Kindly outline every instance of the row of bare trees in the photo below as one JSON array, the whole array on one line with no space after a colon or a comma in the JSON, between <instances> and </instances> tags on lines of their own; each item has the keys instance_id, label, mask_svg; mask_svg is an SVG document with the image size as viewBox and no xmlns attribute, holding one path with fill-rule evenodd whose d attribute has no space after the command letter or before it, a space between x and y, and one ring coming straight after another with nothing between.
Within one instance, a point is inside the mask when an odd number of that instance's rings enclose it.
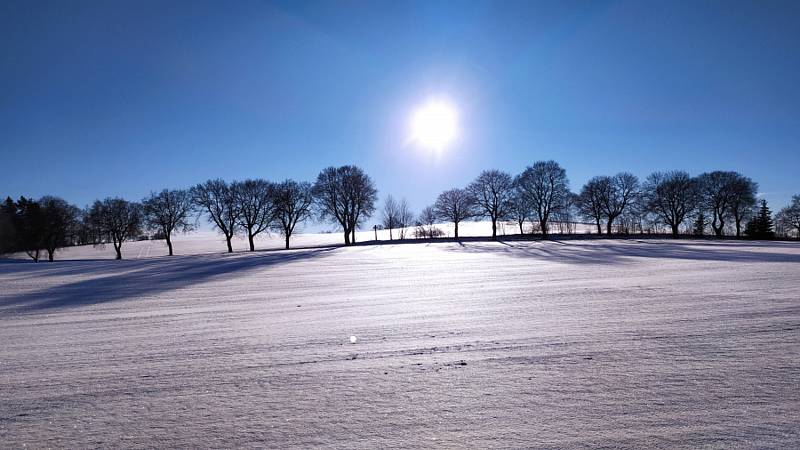
<instances>
[{"instance_id":1,"label":"row of bare trees","mask_svg":"<svg viewBox=\"0 0 800 450\"><path fill-rule=\"evenodd\" d=\"M456 188L441 192L431 208L426 208L417 220L418 225L426 226L433 217L438 221L453 223L455 238L459 236L459 224L469 219L488 218L492 224L492 238L496 239L498 221L515 221L523 234L525 222L529 222L546 237L554 223L562 229L573 230L563 225L581 219L593 224L599 234L621 232L654 232L666 227L675 237L692 224L694 219L708 217L713 235L722 236L729 232L738 236L746 235L745 225L756 217L758 185L748 177L734 171L712 171L694 177L683 171L655 172L641 182L634 174L622 172L615 175L594 177L584 184L578 193L571 193L566 172L556 161L538 161L516 176L497 170L483 171L474 181L464 188ZM800 229L792 225L800 208L789 206L779 213L777 223L787 230ZM417 234L430 237L435 233L423 232Z\"/></svg>"},{"instance_id":2,"label":"row of bare trees","mask_svg":"<svg viewBox=\"0 0 800 450\"><path fill-rule=\"evenodd\" d=\"M683 228L702 235L709 224L714 235L752 235L757 228L759 236L771 236L773 223L766 204L756 209L758 185L748 177L733 171L712 171L694 177L683 171L655 172L642 181L628 172L591 178L577 193L571 193L566 172L556 161L537 161L516 176L499 170L486 170L464 188L453 188L443 192L415 218L406 200L387 196L379 219L391 238L406 239L406 229L416 226L415 237L433 238L444 234L434 226L440 222L454 223L454 237L459 238L459 225L466 220L485 218L491 220L493 240L497 237L498 222L514 221L523 234L527 221L546 237L555 223L562 232L580 219L590 222L600 234L656 231L665 227L676 237ZM357 230L376 210L377 190L372 179L359 167L348 165L323 169L314 183L287 180L279 183L258 179L229 182L219 179L212 179L189 188L153 192L139 203L117 198L99 200L82 210L56 197L48 196L35 200L22 197L16 202L8 198L0 210L0 252L26 252L37 262L42 249L52 261L57 249L70 245L92 243L112 243L118 260L122 258L122 244L149 232L165 240L172 256L174 234L195 229L198 216L204 216L225 238L228 252L233 252L232 239L237 233L247 237L250 251L255 251L255 237L270 230L284 236L286 249L297 226L312 217L335 224L343 231L345 245L354 244ZM774 224L779 235L800 237L800 196L794 196L791 204L776 214Z\"/></svg>"},{"instance_id":3,"label":"row of bare trees","mask_svg":"<svg viewBox=\"0 0 800 450\"><path fill-rule=\"evenodd\" d=\"M314 216L341 225L346 245L355 242L355 231L375 210L377 191L371 178L355 165L324 168L314 184L289 180L277 183L261 179L227 182L221 179L212 179L187 189L168 189L152 193L140 202L133 202L120 198L108 198L96 201L90 206L82 210L58 198L48 196L36 201L22 197L17 202L7 198L0 211L0 253L25 251L37 262L41 250L46 249L51 261L57 249L76 244L112 244L117 258L122 259L122 243L150 235L166 241L169 255L173 255L173 237L176 233L192 231L197 225L197 219L203 215L225 238L228 252L233 252L232 239L237 233L247 237L250 251L255 251L255 238L268 231L278 232L285 238L285 248L289 249L291 237L299 224ZM398 220L408 221L409 210L404 200L402 213Z\"/></svg>"},{"instance_id":4,"label":"row of bare trees","mask_svg":"<svg viewBox=\"0 0 800 450\"><path fill-rule=\"evenodd\" d=\"M488 218L492 225L492 238L496 240L497 234L498 222L512 220L518 222L522 234L525 221L535 221L542 232L546 237L553 219L560 216L573 200L565 170L556 161L539 161L528 167L520 174L515 177L508 173L498 170L485 170L472 182L464 188L454 188L442 192L431 207L425 208L417 221L418 225L432 229L432 220L454 223L454 238L459 238L459 224L470 219ZM431 238L435 233L431 231L426 234Z\"/></svg>"}]
</instances>

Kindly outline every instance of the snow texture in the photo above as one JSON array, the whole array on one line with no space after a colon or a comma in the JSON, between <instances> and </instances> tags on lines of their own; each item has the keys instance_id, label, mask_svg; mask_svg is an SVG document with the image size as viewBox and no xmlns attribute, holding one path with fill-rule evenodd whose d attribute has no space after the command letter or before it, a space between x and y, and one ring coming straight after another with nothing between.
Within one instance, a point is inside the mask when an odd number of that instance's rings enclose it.
<instances>
[{"instance_id":1,"label":"snow texture","mask_svg":"<svg viewBox=\"0 0 800 450\"><path fill-rule=\"evenodd\" d=\"M646 240L408 244L227 254L213 253L116 261L94 259L35 264L20 260L0 260L0 447L204 447L341 448L638 447L797 448L800 436L800 245L784 243Z\"/></svg>"}]
</instances>

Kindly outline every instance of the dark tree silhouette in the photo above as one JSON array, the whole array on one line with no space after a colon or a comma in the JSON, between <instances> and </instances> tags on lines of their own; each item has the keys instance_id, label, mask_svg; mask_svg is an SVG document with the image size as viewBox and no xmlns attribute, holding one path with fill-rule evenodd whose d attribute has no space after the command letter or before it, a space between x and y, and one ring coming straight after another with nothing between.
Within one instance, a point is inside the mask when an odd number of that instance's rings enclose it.
<instances>
[{"instance_id":1,"label":"dark tree silhouette","mask_svg":"<svg viewBox=\"0 0 800 450\"><path fill-rule=\"evenodd\" d=\"M492 222L492 239L496 239L497 233L497 220L504 220L511 215L511 211L513 207L514 193L514 185L512 176L508 173L497 170L488 170L482 172L467 188L468 192L475 201L478 210L485 216L490 218Z\"/></svg>"},{"instance_id":2,"label":"dark tree silhouette","mask_svg":"<svg viewBox=\"0 0 800 450\"><path fill-rule=\"evenodd\" d=\"M4 203L0 205L0 255L16 251L15 247L17 238L16 233L15 220L16 206L13 200L8 196Z\"/></svg>"},{"instance_id":3,"label":"dark tree silhouette","mask_svg":"<svg viewBox=\"0 0 800 450\"><path fill-rule=\"evenodd\" d=\"M698 178L702 207L711 212L711 226L714 233L718 237L724 234L725 222L730 215L730 207L733 200L735 183L739 175L735 172L716 171L701 174Z\"/></svg>"},{"instance_id":4,"label":"dark tree silhouette","mask_svg":"<svg viewBox=\"0 0 800 450\"><path fill-rule=\"evenodd\" d=\"M61 248L72 245L77 231L78 221L80 210L76 207L68 203L63 199L51 196L44 196L39 201L43 216L44 226L42 240L43 245L48 254L48 260L52 262L56 251Z\"/></svg>"},{"instance_id":5,"label":"dark tree silhouette","mask_svg":"<svg viewBox=\"0 0 800 450\"><path fill-rule=\"evenodd\" d=\"M142 221L141 204L130 202L120 198L107 198L102 201L95 201L88 213L89 221L99 236L112 242L116 253L116 260L122 259L121 249L123 242L139 234Z\"/></svg>"},{"instance_id":6,"label":"dark tree silhouette","mask_svg":"<svg viewBox=\"0 0 800 450\"><path fill-rule=\"evenodd\" d=\"M383 227L389 231L390 236L390 240L393 240L393 229L399 227L400 223L400 214L399 205L390 194L388 195L384 202L383 208L381 212L381 220Z\"/></svg>"},{"instance_id":7,"label":"dark tree silhouette","mask_svg":"<svg viewBox=\"0 0 800 450\"><path fill-rule=\"evenodd\" d=\"M41 249L44 248L44 240L46 232L46 225L44 212L38 202L22 196L15 202L8 198L3 208L10 220L11 224L13 240L8 245L9 251L20 252L25 252L34 262L38 262L40 258Z\"/></svg>"},{"instance_id":8,"label":"dark tree silhouette","mask_svg":"<svg viewBox=\"0 0 800 450\"><path fill-rule=\"evenodd\" d=\"M688 173L681 171L671 171L667 173L657 172L650 175L645 184L643 193L648 210L662 222L670 227L673 236L677 237L679 233L679 228L689 214L694 212L699 202L700 196L697 180L691 177Z\"/></svg>"},{"instance_id":9,"label":"dark tree silhouette","mask_svg":"<svg viewBox=\"0 0 800 450\"><path fill-rule=\"evenodd\" d=\"M477 212L474 198L467 190L455 188L444 192L439 195L434 205L435 216L440 220L454 222L454 237L458 240L459 223L475 216Z\"/></svg>"},{"instance_id":10,"label":"dark tree silhouette","mask_svg":"<svg viewBox=\"0 0 800 450\"><path fill-rule=\"evenodd\" d=\"M225 237L227 245L227 250L230 254L233 252L231 240L237 229L239 216L240 214L236 197L230 185L221 179L214 179L197 185L191 189L192 200L196 206L207 214L209 222L213 224L222 232Z\"/></svg>"},{"instance_id":11,"label":"dark tree silhouette","mask_svg":"<svg viewBox=\"0 0 800 450\"><path fill-rule=\"evenodd\" d=\"M794 230L796 234L796 237L800 239L800 195L794 195L789 205L781 210L778 214L778 219L783 227L788 230Z\"/></svg>"},{"instance_id":12,"label":"dark tree silhouette","mask_svg":"<svg viewBox=\"0 0 800 450\"><path fill-rule=\"evenodd\" d=\"M319 174L312 190L320 219L336 222L343 228L345 245L355 244L355 231L362 222L370 217L374 211L377 198L377 191L371 178L361 169L355 166L349 165L338 167L328 167Z\"/></svg>"},{"instance_id":13,"label":"dark tree silhouette","mask_svg":"<svg viewBox=\"0 0 800 450\"><path fill-rule=\"evenodd\" d=\"M774 238L774 227L772 216L766 200L761 200L761 206L756 217L752 218L748 223L745 230L745 233L748 237L756 239L770 239Z\"/></svg>"},{"instance_id":14,"label":"dark tree silhouette","mask_svg":"<svg viewBox=\"0 0 800 450\"><path fill-rule=\"evenodd\" d=\"M693 234L696 236L703 236L705 233L705 229L707 225L707 221L705 215L702 211L699 211L693 224Z\"/></svg>"},{"instance_id":15,"label":"dark tree silhouette","mask_svg":"<svg viewBox=\"0 0 800 450\"><path fill-rule=\"evenodd\" d=\"M285 248L290 249L290 239L297 225L310 217L313 200L311 183L305 182L297 182L293 180L287 180L275 185L273 189L273 200L275 207L275 220L273 224L273 228L280 232L285 238Z\"/></svg>"},{"instance_id":16,"label":"dark tree silhouette","mask_svg":"<svg viewBox=\"0 0 800 450\"><path fill-rule=\"evenodd\" d=\"M742 224L753 215L753 213L756 208L757 201L756 197L759 185L746 176L736 173L731 192L730 206L730 210L734 220L737 237L741 236L742 230Z\"/></svg>"},{"instance_id":17,"label":"dark tree silhouette","mask_svg":"<svg viewBox=\"0 0 800 450\"><path fill-rule=\"evenodd\" d=\"M273 201L272 184L262 179L246 179L248 180L234 182L231 186L239 213L238 219L241 227L247 234L250 252L255 251L254 238L259 234L269 229L275 217L275 206Z\"/></svg>"},{"instance_id":18,"label":"dark tree silhouette","mask_svg":"<svg viewBox=\"0 0 800 450\"><path fill-rule=\"evenodd\" d=\"M554 209L551 219L551 222L556 222L560 234L572 234L575 230L575 218L578 213L577 202L577 195L570 192L566 197L565 195L563 202L559 207Z\"/></svg>"},{"instance_id":19,"label":"dark tree silhouette","mask_svg":"<svg viewBox=\"0 0 800 450\"><path fill-rule=\"evenodd\" d=\"M169 190L165 189L158 193L152 193L143 202L143 219L147 227L158 231L163 235L167 243L169 256L173 256L173 247L171 239L173 231L187 232L193 229L193 223L188 219L194 206L190 192L186 190Z\"/></svg>"},{"instance_id":20,"label":"dark tree silhouette","mask_svg":"<svg viewBox=\"0 0 800 450\"><path fill-rule=\"evenodd\" d=\"M602 234L601 220L604 218L603 199L602 191L608 189L609 177L594 177L587 182L582 188L577 197L577 205L580 212L584 217L595 222L598 234Z\"/></svg>"},{"instance_id":21,"label":"dark tree silhouette","mask_svg":"<svg viewBox=\"0 0 800 450\"><path fill-rule=\"evenodd\" d=\"M530 205L526 200L523 192L519 189L515 182L515 186L513 194L511 208L508 216L517 223L519 227L520 235L524 235L524 224L526 220L530 220L532 213Z\"/></svg>"},{"instance_id":22,"label":"dark tree silhouette","mask_svg":"<svg viewBox=\"0 0 800 450\"><path fill-rule=\"evenodd\" d=\"M600 184L604 187L600 191L602 209L606 217L606 222L607 234L611 234L613 222L624 212L640 193L640 184L638 178L634 175L626 172L622 172L610 177L600 177L604 181Z\"/></svg>"},{"instance_id":23,"label":"dark tree silhouette","mask_svg":"<svg viewBox=\"0 0 800 450\"><path fill-rule=\"evenodd\" d=\"M570 195L569 184L565 170L555 161L538 161L527 168L523 173L519 175L515 182L523 194L524 200L529 204L531 209L537 216L542 233L546 237L548 233L549 221L554 210L566 204L566 199Z\"/></svg>"}]
</instances>

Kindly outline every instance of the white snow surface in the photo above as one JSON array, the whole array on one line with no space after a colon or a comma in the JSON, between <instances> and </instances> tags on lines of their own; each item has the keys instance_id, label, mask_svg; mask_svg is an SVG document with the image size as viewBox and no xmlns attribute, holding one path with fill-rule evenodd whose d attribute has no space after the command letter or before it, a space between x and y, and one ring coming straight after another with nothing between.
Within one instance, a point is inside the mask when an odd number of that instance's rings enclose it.
<instances>
[{"instance_id":1,"label":"white snow surface","mask_svg":"<svg viewBox=\"0 0 800 450\"><path fill-rule=\"evenodd\" d=\"M449 448L537 447L556 448L632 447L797 448L800 444L800 245L792 243L644 240L424 243L225 254L219 241L194 243L195 255L185 255L187 245L175 244L180 255L123 260L89 259L36 264L22 260L0 260L0 448L166 447L377 448L410 447Z\"/></svg>"}]
</instances>

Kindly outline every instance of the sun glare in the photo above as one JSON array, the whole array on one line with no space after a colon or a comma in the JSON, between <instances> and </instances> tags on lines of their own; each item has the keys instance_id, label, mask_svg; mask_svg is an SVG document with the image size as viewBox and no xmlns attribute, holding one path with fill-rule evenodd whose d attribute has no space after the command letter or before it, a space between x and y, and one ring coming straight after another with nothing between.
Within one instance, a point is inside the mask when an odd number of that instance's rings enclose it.
<instances>
[{"instance_id":1,"label":"sun glare","mask_svg":"<svg viewBox=\"0 0 800 450\"><path fill-rule=\"evenodd\" d=\"M416 110L413 114L411 121L411 140L417 144L423 147L434 150L441 151L457 137L458 133L458 117L455 108L451 105L442 101L430 101Z\"/></svg>"}]
</instances>

